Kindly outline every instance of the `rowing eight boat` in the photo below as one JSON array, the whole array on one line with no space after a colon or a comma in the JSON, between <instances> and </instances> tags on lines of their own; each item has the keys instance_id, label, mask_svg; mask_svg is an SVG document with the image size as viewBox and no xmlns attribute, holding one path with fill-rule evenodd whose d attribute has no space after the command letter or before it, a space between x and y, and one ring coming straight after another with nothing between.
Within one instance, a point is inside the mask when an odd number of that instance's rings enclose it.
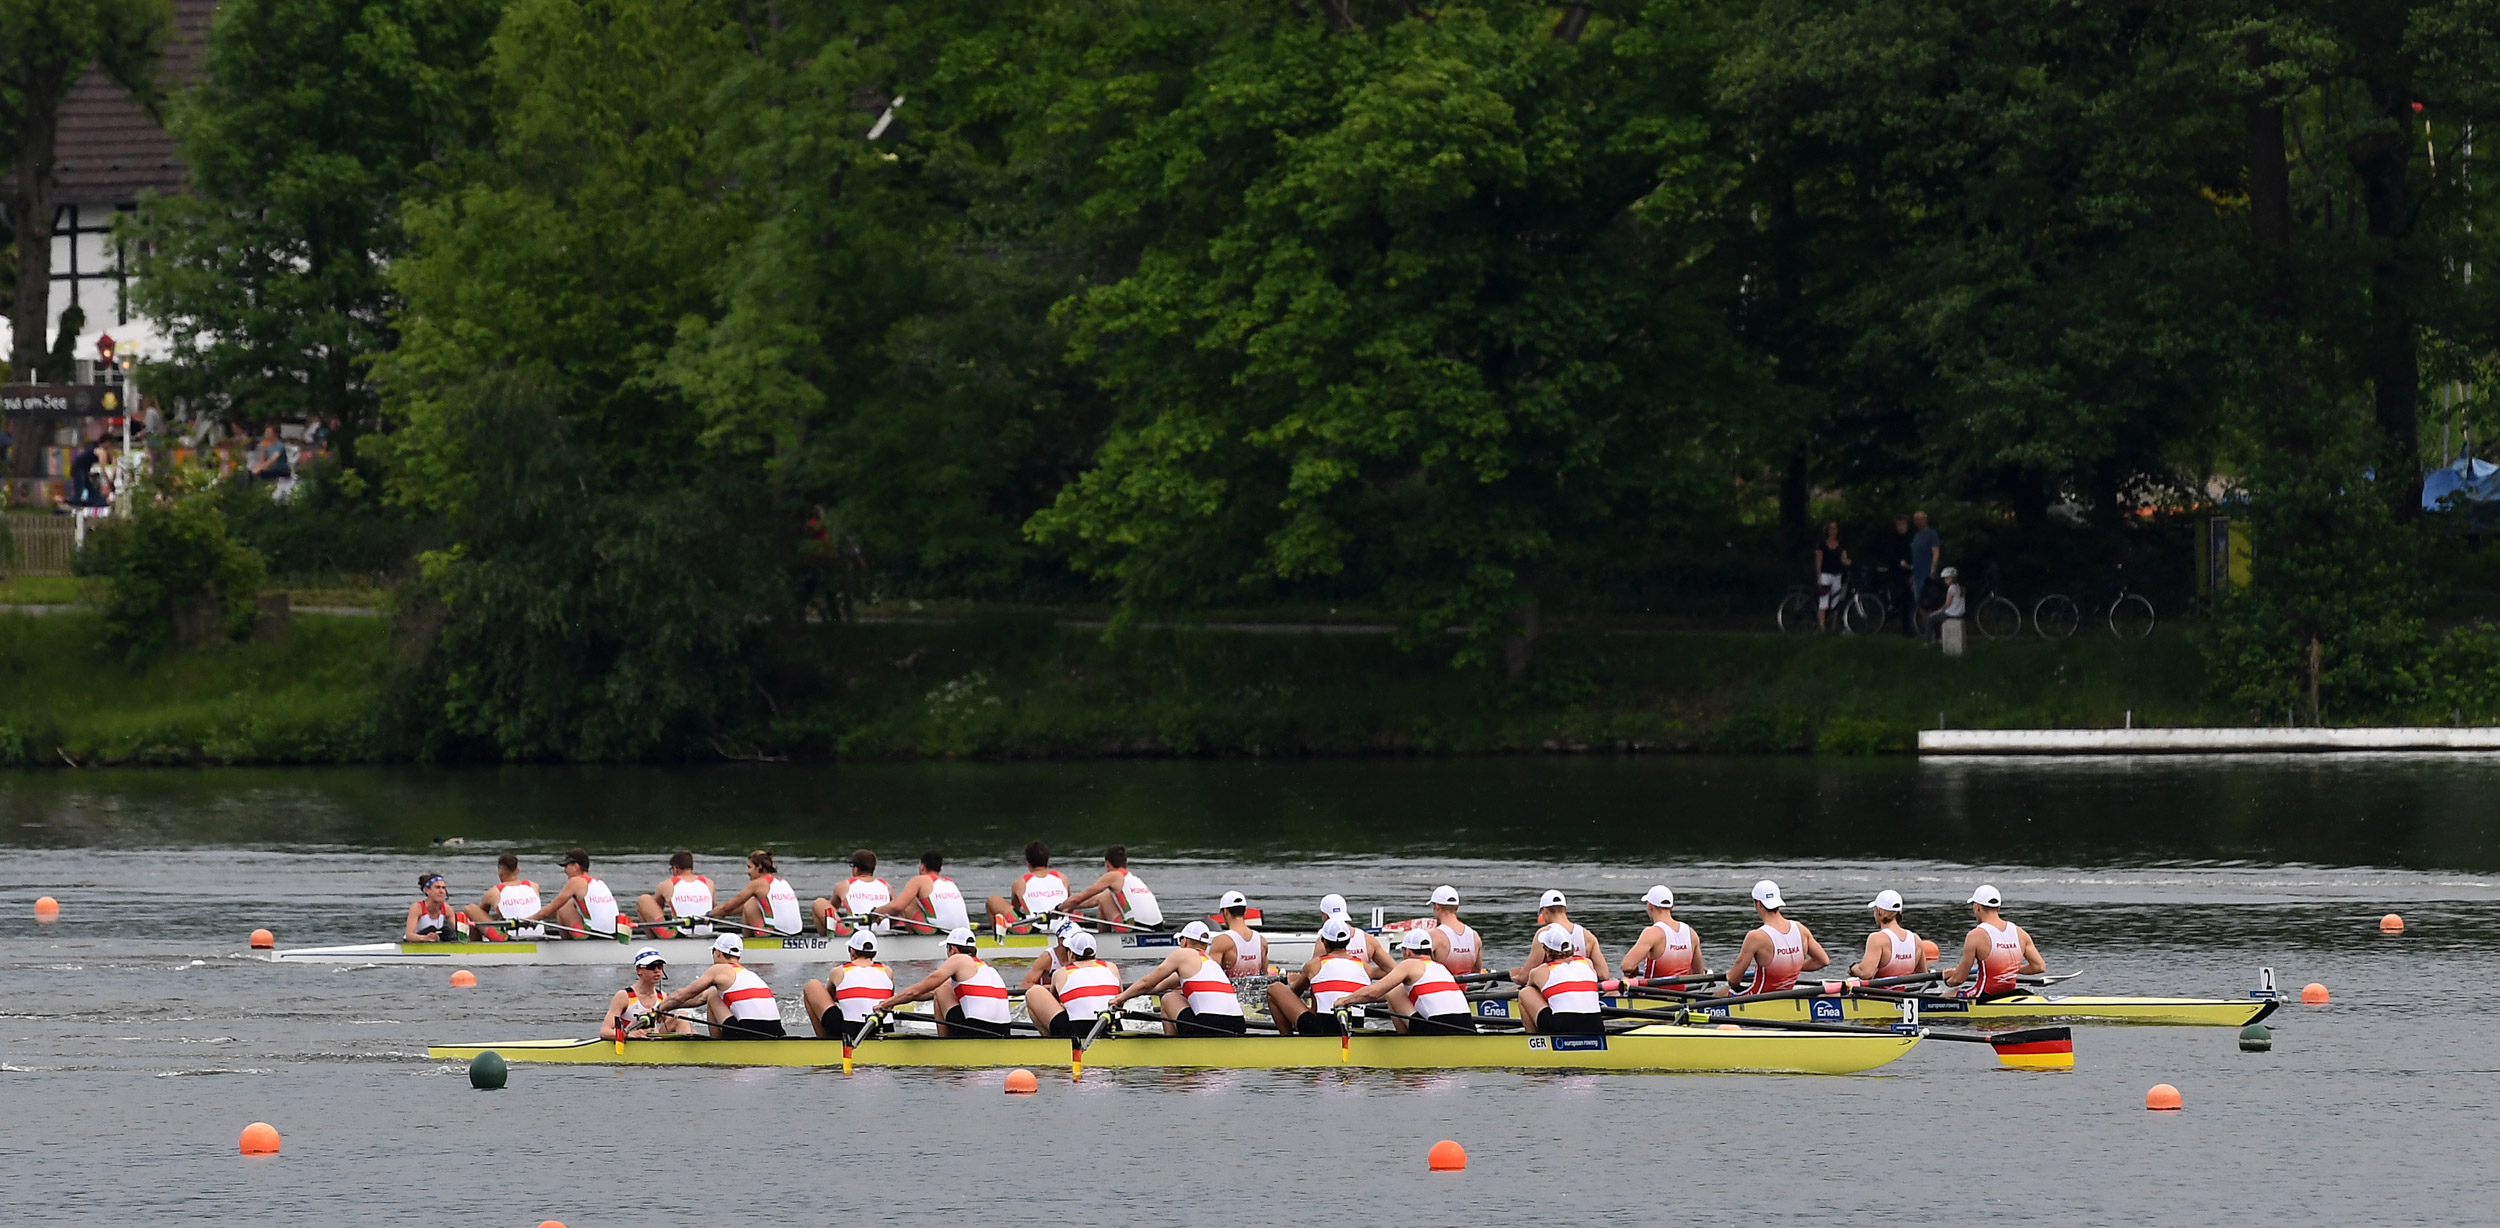
<instances>
[{"instance_id":1,"label":"rowing eight boat","mask_svg":"<svg viewBox=\"0 0 2500 1228\"><path fill-rule=\"evenodd\" d=\"M2130 996L2068 996L2021 994L1976 1003L1946 996L1922 996L1917 999L1920 1020L1975 1024L2044 1020L2130 1024L2244 1027L2268 1017L2281 1003L2273 997L2224 999ZM1902 1020L1901 1002L1891 997L1822 997L1754 1001L1705 1009L1712 1017L1780 1021L1860 1022L1883 1025ZM1493 999L1475 1003L1480 1017L1516 1019L1516 999ZM1646 997L1608 997L1607 1006L1672 1010L1672 1002Z\"/></svg>"},{"instance_id":2,"label":"rowing eight boat","mask_svg":"<svg viewBox=\"0 0 2500 1228\"><path fill-rule=\"evenodd\" d=\"M1921 1040L1920 1035L1792 1033L1657 1025L1597 1036L1484 1035L1474 1036L1359 1035L1352 1039L1265 1036L1214 1038L1113 1034L1085 1051L1086 1067L1288 1069L1347 1065L1372 1069L1489 1068L1848 1074L1876 1069L1904 1055ZM622 1054L605 1040L550 1040L432 1046L430 1058L464 1061L490 1049L508 1061L643 1065L840 1067L843 1045L830 1040L728 1040L661 1038L628 1042ZM951 1068L1048 1067L1068 1062L1070 1042L1046 1038L953 1039L891 1037L855 1048L854 1065Z\"/></svg>"},{"instance_id":3,"label":"rowing eight boat","mask_svg":"<svg viewBox=\"0 0 2500 1228\"><path fill-rule=\"evenodd\" d=\"M276 950L259 953L259 958L278 963L520 965L628 965L636 949L655 946L671 965L701 967L709 962L711 938L642 939L627 944L601 938L495 942L391 942ZM810 934L787 937L748 936L744 940L744 962L755 964L840 962L848 958L847 938ZM1174 933L1103 933L1095 935L1103 958L1110 960L1160 962L1177 942ZM1030 962L1047 950L1051 939L1045 934L987 934L980 936L978 955L991 962ZM892 934L879 937L879 957L886 962L938 961L948 954L936 935ZM1294 968L1310 958L1316 937L1310 933L1266 935L1269 962Z\"/></svg>"}]
</instances>

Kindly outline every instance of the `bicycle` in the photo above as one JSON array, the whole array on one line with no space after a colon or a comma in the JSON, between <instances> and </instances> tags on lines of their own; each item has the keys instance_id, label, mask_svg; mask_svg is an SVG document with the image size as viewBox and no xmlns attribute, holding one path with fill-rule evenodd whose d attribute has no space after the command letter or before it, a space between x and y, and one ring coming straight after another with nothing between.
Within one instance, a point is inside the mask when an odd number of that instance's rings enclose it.
<instances>
[{"instance_id":1,"label":"bicycle","mask_svg":"<svg viewBox=\"0 0 2500 1228\"><path fill-rule=\"evenodd\" d=\"M2123 563L2118 568L2118 585L2115 593L2105 601L2092 606L2089 612L2094 621L2106 621L2112 634L2119 638L2144 638L2152 632L2156 622L2156 612L2149 599L2126 588ZM2043 638L2062 639L2070 637L2081 625L2085 612L2074 600L2062 594L2053 593L2041 600L2033 611L2034 628Z\"/></svg>"},{"instance_id":2,"label":"bicycle","mask_svg":"<svg viewBox=\"0 0 2500 1228\"><path fill-rule=\"evenodd\" d=\"M1865 586L1863 573L1868 569L1861 566L1844 575L1840 592L1834 598L1822 628L1850 635L1872 634L1884 626L1887 610L1884 600ZM1815 585L1792 585L1777 609L1776 622L1781 631L1790 634L1806 634L1818 630L1816 614L1821 593L1819 582Z\"/></svg>"},{"instance_id":3,"label":"bicycle","mask_svg":"<svg viewBox=\"0 0 2500 1228\"><path fill-rule=\"evenodd\" d=\"M1990 640L2010 639L2019 635L2023 625L2023 616L2019 606L1999 592L2001 573L1996 564L1990 564L1984 573L1982 586L1986 595L1973 607L1973 624L1983 637Z\"/></svg>"}]
</instances>

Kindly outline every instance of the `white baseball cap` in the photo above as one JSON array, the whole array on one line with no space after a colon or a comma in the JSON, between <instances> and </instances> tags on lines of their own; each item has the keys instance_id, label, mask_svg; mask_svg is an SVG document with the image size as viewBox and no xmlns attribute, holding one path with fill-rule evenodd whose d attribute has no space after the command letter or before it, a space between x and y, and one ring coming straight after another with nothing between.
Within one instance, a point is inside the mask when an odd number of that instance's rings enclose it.
<instances>
[{"instance_id":1,"label":"white baseball cap","mask_svg":"<svg viewBox=\"0 0 2500 1228\"><path fill-rule=\"evenodd\" d=\"M1428 952L1432 949L1432 940L1429 930L1419 928L1406 931L1402 941L1403 948L1409 951Z\"/></svg>"},{"instance_id":2,"label":"white baseball cap","mask_svg":"<svg viewBox=\"0 0 2500 1228\"><path fill-rule=\"evenodd\" d=\"M977 947L978 943L977 936L974 930L968 926L959 926L950 931L946 937L946 945L961 947Z\"/></svg>"},{"instance_id":3,"label":"white baseball cap","mask_svg":"<svg viewBox=\"0 0 2500 1228\"><path fill-rule=\"evenodd\" d=\"M1652 885L1643 897L1643 902L1647 905L1661 907L1672 907L1675 903L1673 892L1666 885Z\"/></svg>"},{"instance_id":4,"label":"white baseball cap","mask_svg":"<svg viewBox=\"0 0 2500 1228\"><path fill-rule=\"evenodd\" d=\"M1247 897L1241 892L1237 890L1224 892L1219 901L1217 909L1222 910L1247 906Z\"/></svg>"},{"instance_id":5,"label":"white baseball cap","mask_svg":"<svg viewBox=\"0 0 2500 1228\"><path fill-rule=\"evenodd\" d=\"M1331 893L1320 897L1319 908L1325 916L1344 915L1347 911L1347 903L1342 895Z\"/></svg>"},{"instance_id":6,"label":"white baseball cap","mask_svg":"<svg viewBox=\"0 0 2500 1228\"><path fill-rule=\"evenodd\" d=\"M655 947L646 946L637 950L634 955L633 964L638 969L666 963L661 952Z\"/></svg>"},{"instance_id":7,"label":"white baseball cap","mask_svg":"<svg viewBox=\"0 0 2500 1228\"><path fill-rule=\"evenodd\" d=\"M1562 907L1567 907L1567 900L1565 894L1559 890L1547 890L1540 898L1538 906L1540 910L1547 908Z\"/></svg>"},{"instance_id":8,"label":"white baseball cap","mask_svg":"<svg viewBox=\"0 0 2500 1228\"><path fill-rule=\"evenodd\" d=\"M743 957L743 942L740 936L734 933L726 933L718 936L712 945L712 949L716 952L736 957Z\"/></svg>"},{"instance_id":9,"label":"white baseball cap","mask_svg":"<svg viewBox=\"0 0 2500 1228\"><path fill-rule=\"evenodd\" d=\"M1051 930L1054 940L1064 943L1068 936L1081 931L1082 927L1073 919L1062 918Z\"/></svg>"},{"instance_id":10,"label":"white baseball cap","mask_svg":"<svg viewBox=\"0 0 2500 1228\"><path fill-rule=\"evenodd\" d=\"M1999 891L1991 884L1982 884L1973 893L1967 902L1993 908L2001 906L2003 901Z\"/></svg>"},{"instance_id":11,"label":"white baseball cap","mask_svg":"<svg viewBox=\"0 0 2500 1228\"><path fill-rule=\"evenodd\" d=\"M866 930L855 930L848 938L848 948L855 953L873 953L877 948L876 936L871 932Z\"/></svg>"},{"instance_id":12,"label":"white baseball cap","mask_svg":"<svg viewBox=\"0 0 2500 1228\"><path fill-rule=\"evenodd\" d=\"M1776 911L1784 909L1784 903L1779 887L1774 881L1766 879L1757 882L1751 892L1752 898L1766 908Z\"/></svg>"},{"instance_id":13,"label":"white baseball cap","mask_svg":"<svg viewBox=\"0 0 2500 1228\"><path fill-rule=\"evenodd\" d=\"M1460 898L1454 886L1444 885L1435 889L1430 898L1430 904L1457 907L1460 903Z\"/></svg>"},{"instance_id":14,"label":"white baseball cap","mask_svg":"<svg viewBox=\"0 0 2500 1228\"><path fill-rule=\"evenodd\" d=\"M1213 934L1203 922L1193 920L1184 925L1177 935L1178 940L1194 941L1203 943L1211 942Z\"/></svg>"},{"instance_id":15,"label":"white baseball cap","mask_svg":"<svg viewBox=\"0 0 2500 1228\"><path fill-rule=\"evenodd\" d=\"M1576 938L1572 931L1560 925L1550 925L1543 928L1538 935L1539 941L1548 949L1559 952L1570 951L1575 948Z\"/></svg>"},{"instance_id":16,"label":"white baseball cap","mask_svg":"<svg viewBox=\"0 0 2500 1228\"><path fill-rule=\"evenodd\" d=\"M1890 889L1885 889L1878 892L1868 907L1872 909L1898 913L1904 910L1903 901L1898 892Z\"/></svg>"},{"instance_id":17,"label":"white baseball cap","mask_svg":"<svg viewBox=\"0 0 2500 1228\"><path fill-rule=\"evenodd\" d=\"M1089 932L1079 929L1068 934L1063 940L1063 945L1073 954L1080 956L1091 955L1096 951L1096 943L1093 935Z\"/></svg>"},{"instance_id":18,"label":"white baseball cap","mask_svg":"<svg viewBox=\"0 0 2500 1228\"><path fill-rule=\"evenodd\" d=\"M1318 937L1324 940L1340 944L1347 944L1351 942L1353 934L1352 927L1340 916L1331 916L1318 928Z\"/></svg>"}]
</instances>

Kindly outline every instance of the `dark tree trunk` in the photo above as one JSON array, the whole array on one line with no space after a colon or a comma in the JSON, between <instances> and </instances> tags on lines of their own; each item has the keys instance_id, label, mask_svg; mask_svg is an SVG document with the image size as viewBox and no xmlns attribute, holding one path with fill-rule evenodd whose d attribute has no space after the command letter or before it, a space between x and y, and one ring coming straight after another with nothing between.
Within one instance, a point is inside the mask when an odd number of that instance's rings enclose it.
<instances>
[{"instance_id":1,"label":"dark tree trunk","mask_svg":"<svg viewBox=\"0 0 2500 1228\"><path fill-rule=\"evenodd\" d=\"M1575 44L1581 37L1592 14L1592 5L1584 0L1568 5L1568 7L1554 34L1557 40Z\"/></svg>"},{"instance_id":2,"label":"dark tree trunk","mask_svg":"<svg viewBox=\"0 0 2500 1228\"><path fill-rule=\"evenodd\" d=\"M2419 361L2412 311L2408 245L2414 228L2407 181L2410 142L2403 126L2410 107L2400 101L2393 109L2396 127L2359 137L2350 148L2350 159L2362 182L2369 236L2377 240L2372 263L2371 316L2366 367L2373 384L2375 420L2381 436L2379 481L2400 524L2417 518L2420 507L2421 482L2418 429Z\"/></svg>"},{"instance_id":3,"label":"dark tree trunk","mask_svg":"<svg viewBox=\"0 0 2500 1228\"><path fill-rule=\"evenodd\" d=\"M1533 663L1536 644L1541 635L1541 606L1534 592L1529 591L1524 605L1518 612L1518 623L1514 633L1506 637L1503 644L1503 658L1506 677L1514 683L1523 678Z\"/></svg>"},{"instance_id":4,"label":"dark tree trunk","mask_svg":"<svg viewBox=\"0 0 2500 1228\"><path fill-rule=\"evenodd\" d=\"M22 137L14 167L14 188L8 203L17 249L17 277L10 312L13 335L9 365L10 380L28 378L46 362L48 346L50 263L55 219L54 188L59 90L38 87L26 96Z\"/></svg>"},{"instance_id":5,"label":"dark tree trunk","mask_svg":"<svg viewBox=\"0 0 2500 1228\"><path fill-rule=\"evenodd\" d=\"M1779 493L1779 510L1781 545L1784 556L1809 549L1814 537L1809 521L1810 511L1805 452L1801 450L1792 455L1782 475Z\"/></svg>"}]
</instances>

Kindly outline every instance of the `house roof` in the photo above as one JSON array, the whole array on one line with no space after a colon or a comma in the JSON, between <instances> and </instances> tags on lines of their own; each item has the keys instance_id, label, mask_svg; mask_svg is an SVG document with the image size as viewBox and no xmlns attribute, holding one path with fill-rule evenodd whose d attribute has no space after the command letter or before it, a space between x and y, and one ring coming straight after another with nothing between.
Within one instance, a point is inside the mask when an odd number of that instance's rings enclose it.
<instances>
[{"instance_id":1,"label":"house roof","mask_svg":"<svg viewBox=\"0 0 2500 1228\"><path fill-rule=\"evenodd\" d=\"M143 187L169 193L182 187L184 173L174 138L107 78L91 70L73 86L62 107L57 146L55 199L64 204L116 204L132 202ZM216 0L174 0L175 35L166 52L162 71L168 91L187 83L199 59L214 15Z\"/></svg>"}]
</instances>

